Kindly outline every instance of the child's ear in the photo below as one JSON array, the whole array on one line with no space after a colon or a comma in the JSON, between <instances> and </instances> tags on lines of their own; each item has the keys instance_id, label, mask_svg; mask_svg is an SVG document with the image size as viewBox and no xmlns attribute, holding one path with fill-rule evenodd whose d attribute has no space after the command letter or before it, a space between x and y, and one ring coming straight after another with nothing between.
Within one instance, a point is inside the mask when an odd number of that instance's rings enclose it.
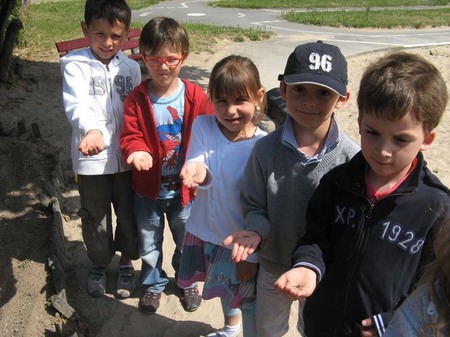
<instances>
[{"instance_id":1,"label":"child's ear","mask_svg":"<svg viewBox=\"0 0 450 337\"><path fill-rule=\"evenodd\" d=\"M425 134L425 137L420 149L422 151L424 151L428 149L435 139L436 135L436 129L434 129L429 132L430 133Z\"/></svg>"},{"instance_id":2,"label":"child's ear","mask_svg":"<svg viewBox=\"0 0 450 337\"><path fill-rule=\"evenodd\" d=\"M349 99L350 97L350 93L348 90L347 93L345 97L339 96L339 97L336 103L335 108L337 109L341 109L346 103Z\"/></svg>"},{"instance_id":3,"label":"child's ear","mask_svg":"<svg viewBox=\"0 0 450 337\"><path fill-rule=\"evenodd\" d=\"M80 24L82 31L85 37L89 36L88 35L88 28L86 22L82 21L81 20Z\"/></svg>"},{"instance_id":4,"label":"child's ear","mask_svg":"<svg viewBox=\"0 0 450 337\"><path fill-rule=\"evenodd\" d=\"M183 65L185 60L186 60L187 56L188 56L188 52L183 52L181 56L181 65Z\"/></svg>"},{"instance_id":5,"label":"child's ear","mask_svg":"<svg viewBox=\"0 0 450 337\"><path fill-rule=\"evenodd\" d=\"M357 120L358 126L358 130L360 136L361 134L361 129L362 121L362 117L363 116L359 115Z\"/></svg>"},{"instance_id":6,"label":"child's ear","mask_svg":"<svg viewBox=\"0 0 450 337\"><path fill-rule=\"evenodd\" d=\"M263 102L266 92L266 91L264 87L263 87L259 89L258 93L259 97L258 102L259 100L259 104L261 104Z\"/></svg>"}]
</instances>

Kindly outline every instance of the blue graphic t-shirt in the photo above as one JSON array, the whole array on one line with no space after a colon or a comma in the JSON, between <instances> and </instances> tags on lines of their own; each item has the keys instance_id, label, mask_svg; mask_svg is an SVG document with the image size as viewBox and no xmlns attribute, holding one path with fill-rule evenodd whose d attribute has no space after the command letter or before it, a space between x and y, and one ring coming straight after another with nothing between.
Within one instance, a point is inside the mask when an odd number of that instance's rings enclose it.
<instances>
[{"instance_id":1,"label":"blue graphic t-shirt","mask_svg":"<svg viewBox=\"0 0 450 337\"><path fill-rule=\"evenodd\" d=\"M179 175L184 162L185 156L181 144L182 140L185 94L185 84L178 78L179 85L176 92L172 95L168 97L160 98L150 95L150 98L153 104L156 126L159 134L161 145L164 150L164 154L162 166L162 177L159 196L158 199L172 199L180 193L180 180Z\"/></svg>"}]
</instances>

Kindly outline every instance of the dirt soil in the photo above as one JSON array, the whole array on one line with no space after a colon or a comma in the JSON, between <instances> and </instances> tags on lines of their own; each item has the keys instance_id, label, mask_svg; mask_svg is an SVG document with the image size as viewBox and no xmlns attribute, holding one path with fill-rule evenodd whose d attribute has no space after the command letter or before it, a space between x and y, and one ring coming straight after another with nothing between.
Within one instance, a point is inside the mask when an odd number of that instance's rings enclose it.
<instances>
[{"instance_id":1,"label":"dirt soil","mask_svg":"<svg viewBox=\"0 0 450 337\"><path fill-rule=\"evenodd\" d=\"M64 116L61 97L61 80L57 54L48 61L18 60L12 83L0 86L0 263L0 336L55 336L56 311L47 301L54 293L52 277L47 268L50 230L54 221L48 192L45 188L51 180L51 172L56 170L62 192L61 207L63 215L67 255L69 259L69 267L66 271L67 292L70 304L81 317L76 328L85 336L198 336L212 332L223 325L219 301L206 301L199 310L193 313L185 313L180 306L175 285L171 282L165 292L160 310L154 315L145 315L136 308L142 289L138 289L132 298L122 301L114 298L114 277L108 285L108 294L100 299L90 298L85 291L86 273L89 263L81 237L80 223L76 213L78 209L78 196L69 158L70 127ZM338 113L340 123L353 139L358 140L356 101L357 87L361 74L367 64L383 53L381 52L349 58L350 90L353 95L346 108ZM430 167L450 187L450 156L445 155L450 139L450 115L448 109L438 129L437 140L425 154ZM207 81L209 71L218 60L232 52L233 44L215 54L191 55L186 62L182 75L204 86ZM450 88L450 46L442 46L409 50L427 58L441 70ZM173 277L173 271L168 264L173 246L169 238L165 243L166 258L165 269ZM115 276L115 259L110 268L110 274ZM295 336L295 324L287 336ZM141 266L137 260L135 266L138 274ZM291 320L295 323L295 313Z\"/></svg>"}]
</instances>

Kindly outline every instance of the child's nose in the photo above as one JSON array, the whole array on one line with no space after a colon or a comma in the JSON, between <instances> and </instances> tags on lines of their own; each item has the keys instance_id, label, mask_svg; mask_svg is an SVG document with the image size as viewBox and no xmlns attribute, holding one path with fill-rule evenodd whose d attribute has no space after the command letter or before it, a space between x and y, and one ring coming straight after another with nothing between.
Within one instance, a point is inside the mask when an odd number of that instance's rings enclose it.
<instances>
[{"instance_id":1,"label":"child's nose","mask_svg":"<svg viewBox=\"0 0 450 337\"><path fill-rule=\"evenodd\" d=\"M379 143L376 150L382 157L391 157L392 153L389 144L385 142L381 142L383 143Z\"/></svg>"},{"instance_id":2,"label":"child's nose","mask_svg":"<svg viewBox=\"0 0 450 337\"><path fill-rule=\"evenodd\" d=\"M227 108L227 112L230 113L234 113L232 114L236 113L237 109L237 106L233 104L228 104Z\"/></svg>"},{"instance_id":3,"label":"child's nose","mask_svg":"<svg viewBox=\"0 0 450 337\"><path fill-rule=\"evenodd\" d=\"M105 46L109 47L113 45L113 39L109 37L106 37L104 41Z\"/></svg>"},{"instance_id":4,"label":"child's nose","mask_svg":"<svg viewBox=\"0 0 450 337\"><path fill-rule=\"evenodd\" d=\"M314 95L310 94L308 94L304 95L304 97L303 104L309 106L314 106L315 104L315 99Z\"/></svg>"}]
</instances>

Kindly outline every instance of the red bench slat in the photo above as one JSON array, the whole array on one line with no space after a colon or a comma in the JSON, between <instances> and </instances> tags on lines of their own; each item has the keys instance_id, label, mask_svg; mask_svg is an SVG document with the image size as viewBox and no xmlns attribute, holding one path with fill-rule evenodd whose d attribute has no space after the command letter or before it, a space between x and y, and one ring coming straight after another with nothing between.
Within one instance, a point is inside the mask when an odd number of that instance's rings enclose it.
<instances>
[{"instance_id":1,"label":"red bench slat","mask_svg":"<svg viewBox=\"0 0 450 337\"><path fill-rule=\"evenodd\" d=\"M127 41L125 41L122 47L122 51L130 51L129 57L135 60L139 60L142 56L138 53L139 43L139 39L141 32L141 28L135 28L130 30L127 36ZM89 39L85 37L66 41L56 42L55 44L60 57L65 55L69 52L75 50L88 47L89 45Z\"/></svg>"}]
</instances>

